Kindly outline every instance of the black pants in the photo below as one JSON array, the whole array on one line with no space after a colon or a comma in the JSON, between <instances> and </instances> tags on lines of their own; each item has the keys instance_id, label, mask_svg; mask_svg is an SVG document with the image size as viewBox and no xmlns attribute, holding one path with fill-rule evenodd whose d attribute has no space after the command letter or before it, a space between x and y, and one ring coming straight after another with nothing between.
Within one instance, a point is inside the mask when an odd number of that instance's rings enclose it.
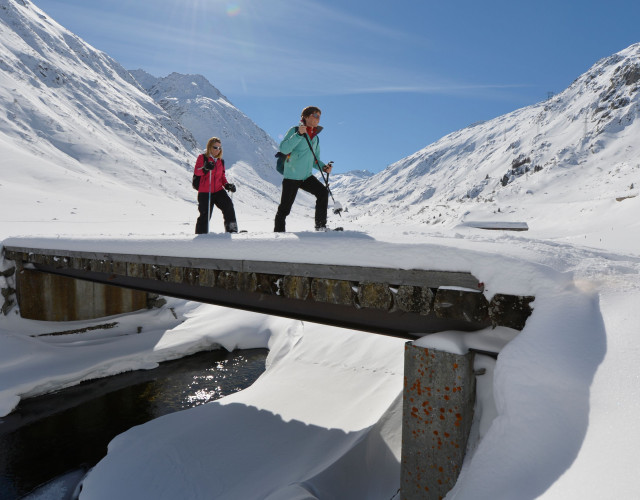
<instances>
[{"instance_id":1,"label":"black pants","mask_svg":"<svg viewBox=\"0 0 640 500\"><path fill-rule=\"evenodd\" d=\"M195 234L204 234L208 233L209 225L209 218L213 210L213 206L218 207L222 212L226 232L232 231L231 224L234 224L237 232L237 225L235 212L232 200L224 189L210 194L208 192L198 193L198 204L199 216L196 223Z\"/></svg>"},{"instance_id":2,"label":"black pants","mask_svg":"<svg viewBox=\"0 0 640 500\"><path fill-rule=\"evenodd\" d=\"M312 194L316 197L315 214L315 227L325 227L327 220L328 190L315 176L311 176L304 180L283 179L282 188L281 201L275 219L274 232L285 232L285 221L290 212L296 197L298 190L301 189Z\"/></svg>"}]
</instances>

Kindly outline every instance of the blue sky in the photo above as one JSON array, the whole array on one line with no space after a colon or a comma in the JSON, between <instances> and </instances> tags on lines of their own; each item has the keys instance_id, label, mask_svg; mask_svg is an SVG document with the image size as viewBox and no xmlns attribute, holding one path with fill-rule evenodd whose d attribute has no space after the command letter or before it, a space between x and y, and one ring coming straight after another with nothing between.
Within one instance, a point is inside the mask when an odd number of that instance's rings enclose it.
<instances>
[{"instance_id":1,"label":"blue sky","mask_svg":"<svg viewBox=\"0 0 640 500\"><path fill-rule=\"evenodd\" d=\"M546 99L549 92L559 93L598 60L640 41L640 3L634 0L602 2L564 0L528 2L509 1L351 0L112 0L101 2L81 0L35 0L35 4L95 47L106 52L128 69L143 69L158 77L174 72L203 75L238 107L278 142L289 127L297 123L302 108L312 104L322 108L322 160L334 160L336 173L363 168L376 172L438 140L449 133Z\"/></svg>"}]
</instances>

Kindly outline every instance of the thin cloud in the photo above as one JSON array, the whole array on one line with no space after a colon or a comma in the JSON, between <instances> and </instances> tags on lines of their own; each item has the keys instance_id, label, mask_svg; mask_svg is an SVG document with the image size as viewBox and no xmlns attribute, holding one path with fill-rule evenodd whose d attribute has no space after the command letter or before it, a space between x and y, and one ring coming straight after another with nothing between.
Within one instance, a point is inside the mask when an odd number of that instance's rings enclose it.
<instances>
[{"instance_id":1,"label":"thin cloud","mask_svg":"<svg viewBox=\"0 0 640 500\"><path fill-rule=\"evenodd\" d=\"M449 94L481 90L496 90L505 89L524 88L531 87L531 85L519 84L455 84L453 85L409 85L389 86L373 87L354 89L353 93L420 93Z\"/></svg>"},{"instance_id":2,"label":"thin cloud","mask_svg":"<svg viewBox=\"0 0 640 500\"><path fill-rule=\"evenodd\" d=\"M408 33L404 31L389 28L385 25L368 21L361 17L351 15L340 9L332 8L323 3L306 0L299 0L298 4L300 8L311 13L311 18L320 20L313 23L321 26L326 26L330 34L335 24L343 24L353 29L366 31L376 36L413 43L417 43L424 46L431 46L431 43L425 39Z\"/></svg>"},{"instance_id":3,"label":"thin cloud","mask_svg":"<svg viewBox=\"0 0 640 500\"><path fill-rule=\"evenodd\" d=\"M202 74L224 93L260 96L335 95L391 93L456 94L523 87L523 85L485 84L463 84L449 81L448 77L430 72L425 63L417 62L408 68L387 55L407 43L427 45L426 40L347 13L343 9L331 7L319 2L307 0L290 1L274 0L266 5L260 2L242 4L236 17L227 16L224 2L194 2L193 9L174 10L171 24L162 16L137 17L108 11L96 16L95 11L77 5L74 15L91 19L91 26L98 24L110 35L103 50L109 52L109 46L128 46L126 59L119 61L129 69L143 67L157 76L166 76L156 68L171 67L173 71ZM309 46L310 28L320 42ZM158 4L158 8L166 11L169 4ZM203 19L210 19L212 23L205 24Z\"/></svg>"}]
</instances>

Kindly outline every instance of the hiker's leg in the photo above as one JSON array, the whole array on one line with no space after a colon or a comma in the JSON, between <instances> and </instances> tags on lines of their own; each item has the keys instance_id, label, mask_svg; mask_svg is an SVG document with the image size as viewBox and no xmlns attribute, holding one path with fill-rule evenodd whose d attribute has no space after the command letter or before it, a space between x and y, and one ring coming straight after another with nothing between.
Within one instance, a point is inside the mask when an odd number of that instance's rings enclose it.
<instances>
[{"instance_id":1,"label":"hiker's leg","mask_svg":"<svg viewBox=\"0 0 640 500\"><path fill-rule=\"evenodd\" d=\"M225 232L237 232L237 222L233 202L225 190L222 190L215 193L214 201L215 205L222 211L224 222Z\"/></svg>"},{"instance_id":2,"label":"hiker's leg","mask_svg":"<svg viewBox=\"0 0 640 500\"><path fill-rule=\"evenodd\" d=\"M291 209L296 197L301 181L289 179L283 179L282 188L281 201L276 214L274 228L274 232L284 232L286 229L286 218L290 213Z\"/></svg>"},{"instance_id":3,"label":"hiker's leg","mask_svg":"<svg viewBox=\"0 0 640 500\"><path fill-rule=\"evenodd\" d=\"M320 182L316 177L311 176L303 181L301 189L312 194L316 197L315 214L315 227L325 227L327 220L328 195L328 191L325 185Z\"/></svg>"},{"instance_id":4,"label":"hiker's leg","mask_svg":"<svg viewBox=\"0 0 640 500\"><path fill-rule=\"evenodd\" d=\"M198 198L198 206L199 216L196 222L196 226L195 231L196 234L206 234L208 231L208 219L210 212L210 208L208 207L209 199L209 193L198 193L197 200Z\"/></svg>"}]
</instances>

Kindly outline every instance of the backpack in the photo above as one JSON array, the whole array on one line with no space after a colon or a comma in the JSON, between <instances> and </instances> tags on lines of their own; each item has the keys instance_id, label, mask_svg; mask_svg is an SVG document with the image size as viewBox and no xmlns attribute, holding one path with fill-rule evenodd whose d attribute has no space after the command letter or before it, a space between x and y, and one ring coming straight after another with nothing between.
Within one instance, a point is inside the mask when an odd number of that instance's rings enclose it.
<instances>
[{"instance_id":1,"label":"backpack","mask_svg":"<svg viewBox=\"0 0 640 500\"><path fill-rule=\"evenodd\" d=\"M276 170L282 175L284 174L284 170L285 162L289 160L290 154L285 154L278 151L275 155L277 159L276 164Z\"/></svg>"},{"instance_id":2,"label":"backpack","mask_svg":"<svg viewBox=\"0 0 640 500\"><path fill-rule=\"evenodd\" d=\"M201 177L195 174L193 174L192 179L192 186L194 190L198 191L199 189ZM204 159L203 166L208 162L208 160L206 156L206 153L203 154ZM221 161L224 168L224 159L221 159Z\"/></svg>"}]
</instances>

